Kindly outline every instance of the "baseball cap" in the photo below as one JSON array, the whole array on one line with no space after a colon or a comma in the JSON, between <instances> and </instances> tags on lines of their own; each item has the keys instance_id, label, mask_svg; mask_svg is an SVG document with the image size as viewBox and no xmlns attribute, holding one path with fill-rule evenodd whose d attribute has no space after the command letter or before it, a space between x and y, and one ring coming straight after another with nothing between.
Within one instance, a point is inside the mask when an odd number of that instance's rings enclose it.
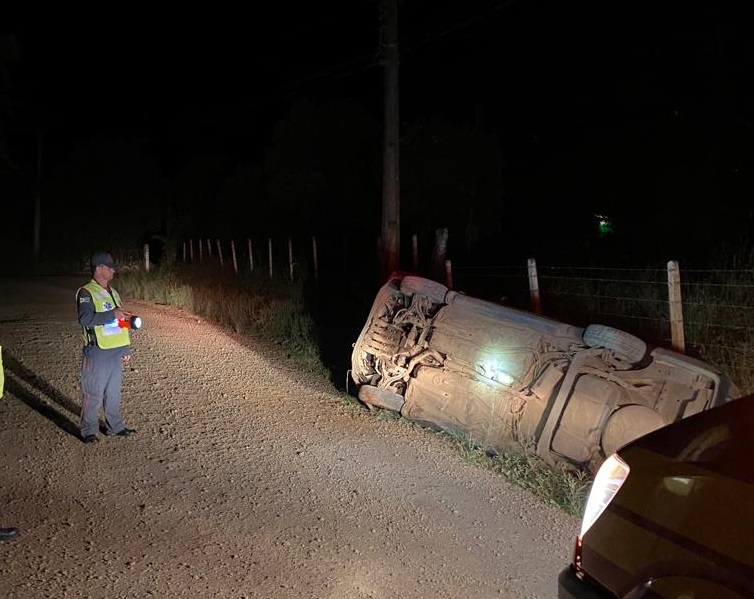
<instances>
[{"instance_id":1,"label":"baseball cap","mask_svg":"<svg viewBox=\"0 0 754 599\"><path fill-rule=\"evenodd\" d=\"M90 264L92 269L99 265L103 265L114 268L116 267L115 261L110 253L101 251L93 254L91 258Z\"/></svg>"}]
</instances>

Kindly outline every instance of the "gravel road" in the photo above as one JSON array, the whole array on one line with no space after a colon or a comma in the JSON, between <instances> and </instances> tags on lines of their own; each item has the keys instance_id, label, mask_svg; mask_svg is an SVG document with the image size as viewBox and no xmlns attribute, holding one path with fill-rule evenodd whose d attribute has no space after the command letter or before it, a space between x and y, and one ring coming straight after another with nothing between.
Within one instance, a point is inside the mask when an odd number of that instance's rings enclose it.
<instances>
[{"instance_id":1,"label":"gravel road","mask_svg":"<svg viewBox=\"0 0 754 599\"><path fill-rule=\"evenodd\" d=\"M448 438L403 422L380 417L347 399L328 383L307 379L280 355L175 308L126 299L126 308L144 317L144 327L132 334L133 358L124 376L124 415L128 426L139 430L136 436L85 444L78 439L80 331L75 318L75 290L87 278L0 279L0 337L6 370L6 393L0 404L0 526L19 526L21 539L0 544L0 598L319 598L323 599L402 598L555 598L557 573L569 559L578 520L463 459Z\"/></svg>"}]
</instances>

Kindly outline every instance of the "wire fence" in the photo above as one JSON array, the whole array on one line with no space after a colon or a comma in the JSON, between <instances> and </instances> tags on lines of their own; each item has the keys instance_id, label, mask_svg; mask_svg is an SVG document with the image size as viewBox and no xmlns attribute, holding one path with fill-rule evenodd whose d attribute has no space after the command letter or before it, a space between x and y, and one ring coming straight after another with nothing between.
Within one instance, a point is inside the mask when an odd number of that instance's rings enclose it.
<instances>
[{"instance_id":1,"label":"wire fence","mask_svg":"<svg viewBox=\"0 0 754 599\"><path fill-rule=\"evenodd\" d=\"M669 347L673 345L671 305L667 266L643 268L617 268L537 265L539 301L543 315L584 326L590 323L604 324L625 330L655 345ZM685 353L715 364L729 374L743 391L754 390L754 270L692 269L684 270L682 263L679 268L683 334L685 338ZM453 265L454 279L468 293L529 310L533 308L529 273L526 265L479 267Z\"/></svg>"}]
</instances>

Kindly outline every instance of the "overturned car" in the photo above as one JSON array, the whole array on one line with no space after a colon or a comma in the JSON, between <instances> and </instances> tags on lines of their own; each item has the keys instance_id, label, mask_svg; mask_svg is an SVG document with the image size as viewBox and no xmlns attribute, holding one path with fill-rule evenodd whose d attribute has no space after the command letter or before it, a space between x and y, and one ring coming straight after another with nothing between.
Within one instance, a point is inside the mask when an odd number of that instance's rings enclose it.
<instances>
[{"instance_id":1,"label":"overturned car","mask_svg":"<svg viewBox=\"0 0 754 599\"><path fill-rule=\"evenodd\" d=\"M595 472L605 459L624 444L662 426L741 396L723 372L701 361L663 348L649 349L643 340L618 329L597 324L581 328L528 312L465 295L429 279L397 273L378 291L367 321L353 347L351 377L358 386L358 400L372 408L392 410L417 423L465 438L470 444L496 453L517 447L533 452L553 466L562 465Z\"/></svg>"}]
</instances>

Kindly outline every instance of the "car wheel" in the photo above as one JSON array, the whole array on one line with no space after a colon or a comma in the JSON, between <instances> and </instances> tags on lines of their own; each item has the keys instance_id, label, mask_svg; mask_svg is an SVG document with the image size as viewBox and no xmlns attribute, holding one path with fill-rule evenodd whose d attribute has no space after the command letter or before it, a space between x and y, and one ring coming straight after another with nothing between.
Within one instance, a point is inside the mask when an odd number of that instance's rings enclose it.
<instances>
[{"instance_id":1,"label":"car wheel","mask_svg":"<svg viewBox=\"0 0 754 599\"><path fill-rule=\"evenodd\" d=\"M583 334L583 340L590 347L604 347L613 351L622 358L633 364L640 362L646 354L647 348L646 343L640 339L624 331L609 326L594 324L590 324L585 330Z\"/></svg>"},{"instance_id":2,"label":"car wheel","mask_svg":"<svg viewBox=\"0 0 754 599\"><path fill-rule=\"evenodd\" d=\"M438 282L420 277L412 276L405 276L401 282L400 291L406 295L417 295L425 296L435 303L444 303L448 288L444 285Z\"/></svg>"},{"instance_id":3,"label":"car wheel","mask_svg":"<svg viewBox=\"0 0 754 599\"><path fill-rule=\"evenodd\" d=\"M387 390L368 385L360 386L358 394L359 400L368 405L391 410L399 413L405 401L401 395Z\"/></svg>"}]
</instances>

